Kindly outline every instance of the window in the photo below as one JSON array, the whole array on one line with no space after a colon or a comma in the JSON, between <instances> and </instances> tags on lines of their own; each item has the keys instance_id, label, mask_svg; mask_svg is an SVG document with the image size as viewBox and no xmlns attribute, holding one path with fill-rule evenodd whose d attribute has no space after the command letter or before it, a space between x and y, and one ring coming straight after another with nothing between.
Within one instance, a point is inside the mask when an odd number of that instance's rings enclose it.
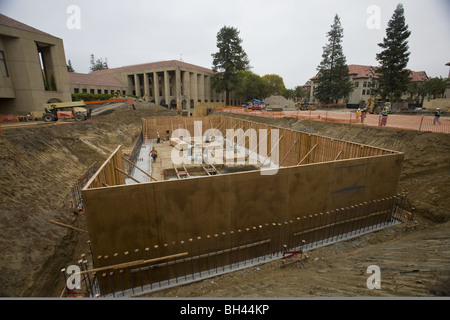
<instances>
[{"instance_id":1,"label":"window","mask_svg":"<svg viewBox=\"0 0 450 320\"><path fill-rule=\"evenodd\" d=\"M355 83L355 88L358 88L359 87L359 83L357 80Z\"/></svg>"},{"instance_id":2,"label":"window","mask_svg":"<svg viewBox=\"0 0 450 320\"><path fill-rule=\"evenodd\" d=\"M82 91L83 93L87 93L87 89L85 88L83 88Z\"/></svg>"},{"instance_id":3,"label":"window","mask_svg":"<svg viewBox=\"0 0 450 320\"><path fill-rule=\"evenodd\" d=\"M74 93L79 93L79 88L74 88Z\"/></svg>"},{"instance_id":4,"label":"window","mask_svg":"<svg viewBox=\"0 0 450 320\"><path fill-rule=\"evenodd\" d=\"M52 45L43 43L36 43L38 55L41 67L44 89L47 91L57 91L56 79L54 76L54 63L52 58L51 49Z\"/></svg>"},{"instance_id":5,"label":"window","mask_svg":"<svg viewBox=\"0 0 450 320\"><path fill-rule=\"evenodd\" d=\"M367 87L367 81L364 81L363 86L363 87Z\"/></svg>"},{"instance_id":6,"label":"window","mask_svg":"<svg viewBox=\"0 0 450 320\"><path fill-rule=\"evenodd\" d=\"M95 93L95 89L90 89L90 93L93 94Z\"/></svg>"},{"instance_id":7,"label":"window","mask_svg":"<svg viewBox=\"0 0 450 320\"><path fill-rule=\"evenodd\" d=\"M366 94L366 90L364 88L362 91L362 95L365 95Z\"/></svg>"},{"instance_id":8,"label":"window","mask_svg":"<svg viewBox=\"0 0 450 320\"><path fill-rule=\"evenodd\" d=\"M7 68L5 56L3 51L0 51L0 66L1 72L3 77L9 77L8 69Z\"/></svg>"},{"instance_id":9,"label":"window","mask_svg":"<svg viewBox=\"0 0 450 320\"><path fill-rule=\"evenodd\" d=\"M101 91L101 89L97 89L97 93L100 94L101 94L102 89Z\"/></svg>"}]
</instances>

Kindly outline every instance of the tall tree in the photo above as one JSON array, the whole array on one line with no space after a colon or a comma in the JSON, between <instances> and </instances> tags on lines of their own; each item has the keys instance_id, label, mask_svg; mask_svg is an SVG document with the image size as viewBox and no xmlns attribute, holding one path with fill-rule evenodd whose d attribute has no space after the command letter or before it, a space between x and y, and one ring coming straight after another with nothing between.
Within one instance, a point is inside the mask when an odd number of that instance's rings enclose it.
<instances>
[{"instance_id":1,"label":"tall tree","mask_svg":"<svg viewBox=\"0 0 450 320\"><path fill-rule=\"evenodd\" d=\"M285 87L283 78L278 75L274 74L268 74L261 77L264 79L268 82L269 86L269 94L272 95L284 95L286 92L286 87Z\"/></svg>"},{"instance_id":2,"label":"tall tree","mask_svg":"<svg viewBox=\"0 0 450 320\"><path fill-rule=\"evenodd\" d=\"M94 54L91 54L90 62L91 64L90 70L91 72L100 70L109 69L107 61L107 58L105 58L104 62L102 58L95 60Z\"/></svg>"},{"instance_id":3,"label":"tall tree","mask_svg":"<svg viewBox=\"0 0 450 320\"><path fill-rule=\"evenodd\" d=\"M308 95L307 91L301 86L296 86L294 90L294 95L298 100L306 98Z\"/></svg>"},{"instance_id":4,"label":"tall tree","mask_svg":"<svg viewBox=\"0 0 450 320\"><path fill-rule=\"evenodd\" d=\"M450 83L448 78L436 77L428 80L424 82L424 88L427 94L431 96L435 99L444 97L445 92L446 88L448 88Z\"/></svg>"},{"instance_id":5,"label":"tall tree","mask_svg":"<svg viewBox=\"0 0 450 320\"><path fill-rule=\"evenodd\" d=\"M68 72L75 72L75 71L71 63L71 60L68 60L67 68Z\"/></svg>"},{"instance_id":6,"label":"tall tree","mask_svg":"<svg viewBox=\"0 0 450 320\"><path fill-rule=\"evenodd\" d=\"M317 69L319 71L315 82L317 86L314 91L314 94L317 99L323 103L337 103L339 99L348 97L353 89L353 85L350 79L349 72L342 46L343 30L341 25L339 16L336 14L334 18L334 22L330 30L327 34L328 40L328 44L323 49L322 59L323 59Z\"/></svg>"},{"instance_id":7,"label":"tall tree","mask_svg":"<svg viewBox=\"0 0 450 320\"><path fill-rule=\"evenodd\" d=\"M258 75L249 70L238 70L237 73L238 80L237 85L235 90L238 97L244 101L248 101L254 98L261 100L269 96L269 86L268 82Z\"/></svg>"},{"instance_id":8,"label":"tall tree","mask_svg":"<svg viewBox=\"0 0 450 320\"><path fill-rule=\"evenodd\" d=\"M250 67L247 55L241 46L242 40L239 36L239 32L236 28L224 26L217 34L217 46L219 50L218 52L212 54L213 59L212 68L215 73L212 79L213 88L218 92L226 92L226 103L230 104L229 95L230 91L234 90L238 81L237 71L242 70L248 70Z\"/></svg>"},{"instance_id":9,"label":"tall tree","mask_svg":"<svg viewBox=\"0 0 450 320\"><path fill-rule=\"evenodd\" d=\"M407 40L411 34L405 22L404 9L402 4L398 4L390 21L386 30L386 36L383 40L383 42L378 44L383 50L375 56L380 65L377 71L379 75L377 92L383 101L388 100L392 102L399 101L403 93L407 91L410 80L410 71L406 69L409 59L410 52Z\"/></svg>"}]
</instances>

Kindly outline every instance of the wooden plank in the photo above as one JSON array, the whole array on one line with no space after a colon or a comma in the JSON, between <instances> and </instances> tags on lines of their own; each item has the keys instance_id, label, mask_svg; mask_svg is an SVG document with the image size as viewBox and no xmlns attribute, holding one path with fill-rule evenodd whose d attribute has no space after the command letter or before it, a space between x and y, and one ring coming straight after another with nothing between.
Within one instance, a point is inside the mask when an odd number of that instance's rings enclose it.
<instances>
[{"instance_id":1,"label":"wooden plank","mask_svg":"<svg viewBox=\"0 0 450 320\"><path fill-rule=\"evenodd\" d=\"M114 169L126 176L134 181L138 183L139 183L141 182L137 180L120 169L116 167L114 167Z\"/></svg>"},{"instance_id":2,"label":"wooden plank","mask_svg":"<svg viewBox=\"0 0 450 320\"><path fill-rule=\"evenodd\" d=\"M293 149L297 143L298 142L298 138L297 138L288 151L285 155L283 159L280 163L280 167L282 166L285 160L290 153Z\"/></svg>"},{"instance_id":3,"label":"wooden plank","mask_svg":"<svg viewBox=\"0 0 450 320\"><path fill-rule=\"evenodd\" d=\"M81 229L80 229L76 227L75 227L65 224L52 220L49 221L49 222L56 225L68 228L81 232L87 233L89 231Z\"/></svg>"},{"instance_id":4,"label":"wooden plank","mask_svg":"<svg viewBox=\"0 0 450 320\"><path fill-rule=\"evenodd\" d=\"M317 145L316 143L311 149L302 159L297 165L300 165L308 156L316 147Z\"/></svg>"},{"instance_id":5,"label":"wooden plank","mask_svg":"<svg viewBox=\"0 0 450 320\"><path fill-rule=\"evenodd\" d=\"M145 260L137 260L130 262L123 263L119 264L96 268L95 269L85 270L74 274L82 274L98 272L108 270L114 270L126 268L140 266L138 265L148 264L165 260L178 258L183 257L188 255L188 252L185 252L177 254L171 255L156 258Z\"/></svg>"},{"instance_id":6,"label":"wooden plank","mask_svg":"<svg viewBox=\"0 0 450 320\"><path fill-rule=\"evenodd\" d=\"M159 181L153 177L149 174L140 168L128 159L126 159L126 158L122 156L124 160L125 160L130 164L139 170L143 173L147 175L149 177L155 181Z\"/></svg>"}]
</instances>

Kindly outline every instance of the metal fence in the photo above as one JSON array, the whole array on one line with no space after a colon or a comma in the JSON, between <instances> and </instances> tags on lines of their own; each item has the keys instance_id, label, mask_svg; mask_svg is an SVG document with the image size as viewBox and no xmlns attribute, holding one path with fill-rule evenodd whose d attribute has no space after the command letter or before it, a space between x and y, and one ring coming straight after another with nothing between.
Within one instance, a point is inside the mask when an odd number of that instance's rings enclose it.
<instances>
[{"instance_id":1,"label":"metal fence","mask_svg":"<svg viewBox=\"0 0 450 320\"><path fill-rule=\"evenodd\" d=\"M86 170L76 181L72 186L70 192L70 196L72 208L75 210L82 210L83 208L83 204L81 195L81 191L83 188L98 169L99 165L96 161L95 163Z\"/></svg>"},{"instance_id":2,"label":"metal fence","mask_svg":"<svg viewBox=\"0 0 450 320\"><path fill-rule=\"evenodd\" d=\"M78 296L95 297L99 296L124 297L142 294L215 276L273 260L282 258L285 253L294 250L305 251L355 237L387 227L400 222L407 194L400 194L392 197L356 204L352 206L296 218L288 221L266 223L237 230L195 237L181 241L163 244L158 244L122 253L93 257L92 253L84 254L78 262L82 285L80 290L70 290L67 286L63 292L65 296ZM62 269L66 282L68 276L65 269Z\"/></svg>"}]
</instances>

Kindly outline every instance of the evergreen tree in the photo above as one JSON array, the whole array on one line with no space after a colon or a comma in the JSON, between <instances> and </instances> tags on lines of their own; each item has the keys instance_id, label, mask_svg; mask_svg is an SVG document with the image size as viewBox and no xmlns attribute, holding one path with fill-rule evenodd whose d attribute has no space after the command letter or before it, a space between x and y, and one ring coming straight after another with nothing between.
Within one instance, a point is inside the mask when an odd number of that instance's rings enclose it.
<instances>
[{"instance_id":1,"label":"evergreen tree","mask_svg":"<svg viewBox=\"0 0 450 320\"><path fill-rule=\"evenodd\" d=\"M67 68L68 72L75 72L75 71L72 65L70 60L68 60Z\"/></svg>"},{"instance_id":2,"label":"evergreen tree","mask_svg":"<svg viewBox=\"0 0 450 320\"><path fill-rule=\"evenodd\" d=\"M239 32L236 28L224 26L217 34L217 47L220 50L212 55L213 59L213 67L212 68L215 73L212 79L212 83L213 87L217 92L221 92L225 91L226 95L226 103L229 104L229 92L235 89L238 82L237 70L249 70L249 61L247 55L241 46L242 40L239 36Z\"/></svg>"},{"instance_id":3,"label":"evergreen tree","mask_svg":"<svg viewBox=\"0 0 450 320\"><path fill-rule=\"evenodd\" d=\"M323 103L337 103L339 99L348 97L353 89L353 85L350 79L348 67L346 63L346 58L343 52L342 44L343 32L340 21L339 16L336 14L334 18L334 22L330 30L327 34L328 40L328 44L323 48L322 61L318 67L318 75L315 81L318 87L314 89L314 94L317 99Z\"/></svg>"},{"instance_id":4,"label":"evergreen tree","mask_svg":"<svg viewBox=\"0 0 450 320\"><path fill-rule=\"evenodd\" d=\"M90 62L91 64L90 70L91 72L100 70L109 69L107 61L107 59L106 57L104 62L102 58L95 60L95 58L93 54L91 54Z\"/></svg>"},{"instance_id":5,"label":"evergreen tree","mask_svg":"<svg viewBox=\"0 0 450 320\"><path fill-rule=\"evenodd\" d=\"M390 21L386 30L386 36L381 43L377 44L383 49L376 57L381 66L376 70L379 75L377 92L383 101L388 100L392 102L400 100L403 93L407 91L409 82L410 71L406 69L409 60L408 43L407 39L411 34L405 21L403 4L398 4Z\"/></svg>"}]
</instances>

